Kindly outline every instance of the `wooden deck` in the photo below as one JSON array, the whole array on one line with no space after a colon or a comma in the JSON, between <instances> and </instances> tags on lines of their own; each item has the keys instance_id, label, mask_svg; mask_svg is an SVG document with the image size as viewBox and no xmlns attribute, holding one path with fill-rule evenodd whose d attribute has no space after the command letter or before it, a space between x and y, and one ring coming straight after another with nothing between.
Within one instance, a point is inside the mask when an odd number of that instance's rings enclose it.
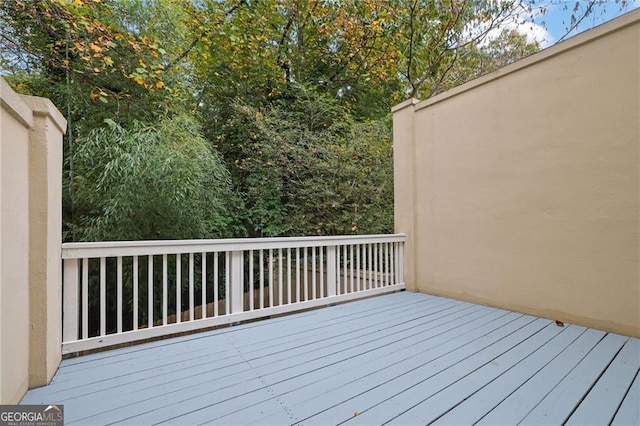
<instances>
[{"instance_id":1,"label":"wooden deck","mask_svg":"<svg viewBox=\"0 0 640 426\"><path fill-rule=\"evenodd\" d=\"M277 318L65 360L50 386L29 391L22 404L64 403L66 424L274 424L349 424L505 424L639 424L639 398L640 340L573 325L557 326L554 321L418 293L402 292Z\"/></svg>"}]
</instances>

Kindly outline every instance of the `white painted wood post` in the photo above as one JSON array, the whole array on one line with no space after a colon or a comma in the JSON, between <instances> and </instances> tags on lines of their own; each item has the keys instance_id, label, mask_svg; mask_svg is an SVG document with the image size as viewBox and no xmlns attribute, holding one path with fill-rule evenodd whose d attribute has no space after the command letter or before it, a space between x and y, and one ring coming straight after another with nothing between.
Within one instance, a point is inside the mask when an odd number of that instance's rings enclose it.
<instances>
[{"instance_id":1,"label":"white painted wood post","mask_svg":"<svg viewBox=\"0 0 640 426\"><path fill-rule=\"evenodd\" d=\"M79 263L78 259L66 259L63 266L64 270L63 274L63 342L66 342L78 340L78 307L79 285ZM88 262L85 263L84 267L88 267Z\"/></svg>"},{"instance_id":2,"label":"white painted wood post","mask_svg":"<svg viewBox=\"0 0 640 426\"><path fill-rule=\"evenodd\" d=\"M231 271L230 278L231 282L229 287L231 299L231 313L236 313L243 312L244 286L243 274L244 268L243 258L244 252L242 251L231 251Z\"/></svg>"},{"instance_id":3,"label":"white painted wood post","mask_svg":"<svg viewBox=\"0 0 640 426\"><path fill-rule=\"evenodd\" d=\"M336 246L327 246L327 297L336 296L336 278L337 274L336 259Z\"/></svg>"},{"instance_id":4,"label":"white painted wood post","mask_svg":"<svg viewBox=\"0 0 640 426\"><path fill-rule=\"evenodd\" d=\"M405 283L404 272L405 263L404 260L404 244L400 242L399 246L399 250L398 263L399 266L398 271L398 276L397 283Z\"/></svg>"}]
</instances>

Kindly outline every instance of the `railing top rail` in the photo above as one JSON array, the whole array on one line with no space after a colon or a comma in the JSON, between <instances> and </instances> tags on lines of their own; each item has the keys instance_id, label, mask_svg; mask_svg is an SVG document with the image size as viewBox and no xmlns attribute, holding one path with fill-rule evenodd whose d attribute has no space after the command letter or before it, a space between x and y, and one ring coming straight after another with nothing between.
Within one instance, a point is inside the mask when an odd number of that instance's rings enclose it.
<instances>
[{"instance_id":1,"label":"railing top rail","mask_svg":"<svg viewBox=\"0 0 640 426\"><path fill-rule=\"evenodd\" d=\"M225 239L166 240L126 241L67 243L62 244L62 259L70 259L125 256L136 256L187 253L211 252L290 248L315 247L348 244L360 244L394 242L405 242L405 234L383 234L381 235L320 236L290 237Z\"/></svg>"}]
</instances>

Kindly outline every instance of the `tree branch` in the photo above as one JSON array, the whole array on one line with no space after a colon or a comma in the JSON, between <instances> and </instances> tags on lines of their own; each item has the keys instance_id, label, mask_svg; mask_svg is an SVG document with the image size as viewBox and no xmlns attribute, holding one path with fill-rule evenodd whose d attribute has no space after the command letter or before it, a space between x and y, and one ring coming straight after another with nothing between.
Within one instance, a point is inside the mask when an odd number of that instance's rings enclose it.
<instances>
[{"instance_id":1,"label":"tree branch","mask_svg":"<svg viewBox=\"0 0 640 426\"><path fill-rule=\"evenodd\" d=\"M179 56L169 63L169 64L166 68L168 69L173 67L185 58L197 45L206 35L210 33L215 25L213 25L208 28L202 31L200 35L195 38L190 44ZM237 4L227 11L225 13L225 18L232 14L243 5L248 5L247 0L240 0Z\"/></svg>"}]
</instances>

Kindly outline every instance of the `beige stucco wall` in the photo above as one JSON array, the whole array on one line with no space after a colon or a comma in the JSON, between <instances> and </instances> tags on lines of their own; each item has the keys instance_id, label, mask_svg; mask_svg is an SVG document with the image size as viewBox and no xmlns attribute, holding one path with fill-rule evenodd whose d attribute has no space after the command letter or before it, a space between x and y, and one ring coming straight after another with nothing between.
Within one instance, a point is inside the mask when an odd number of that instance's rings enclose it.
<instances>
[{"instance_id":1,"label":"beige stucco wall","mask_svg":"<svg viewBox=\"0 0 640 426\"><path fill-rule=\"evenodd\" d=\"M415 168L412 185L396 186L396 231L415 235L415 251L407 252L415 278L414 289L463 299L640 337L640 188L639 184L640 106L640 11L636 11L473 82L421 103L398 105L395 116L411 116L413 127L394 132L394 149L404 152L403 158L396 158L395 178L409 181L404 163L408 161L406 152L413 153ZM404 211L413 209L413 219Z\"/></svg>"},{"instance_id":2,"label":"beige stucco wall","mask_svg":"<svg viewBox=\"0 0 640 426\"><path fill-rule=\"evenodd\" d=\"M17 403L28 387L40 386L49 382L58 367L61 356L61 224L62 136L67 123L51 102L46 99L17 95L4 80L0 79L0 326L0 403Z\"/></svg>"},{"instance_id":3,"label":"beige stucco wall","mask_svg":"<svg viewBox=\"0 0 640 426\"><path fill-rule=\"evenodd\" d=\"M0 248L1 252L0 267L0 400L4 403L15 403L21 398L28 385L29 323L28 272L28 231L28 156L30 127L32 120L31 113L4 81L0 80L0 96L2 100L0 115L0 193L1 203Z\"/></svg>"}]
</instances>

